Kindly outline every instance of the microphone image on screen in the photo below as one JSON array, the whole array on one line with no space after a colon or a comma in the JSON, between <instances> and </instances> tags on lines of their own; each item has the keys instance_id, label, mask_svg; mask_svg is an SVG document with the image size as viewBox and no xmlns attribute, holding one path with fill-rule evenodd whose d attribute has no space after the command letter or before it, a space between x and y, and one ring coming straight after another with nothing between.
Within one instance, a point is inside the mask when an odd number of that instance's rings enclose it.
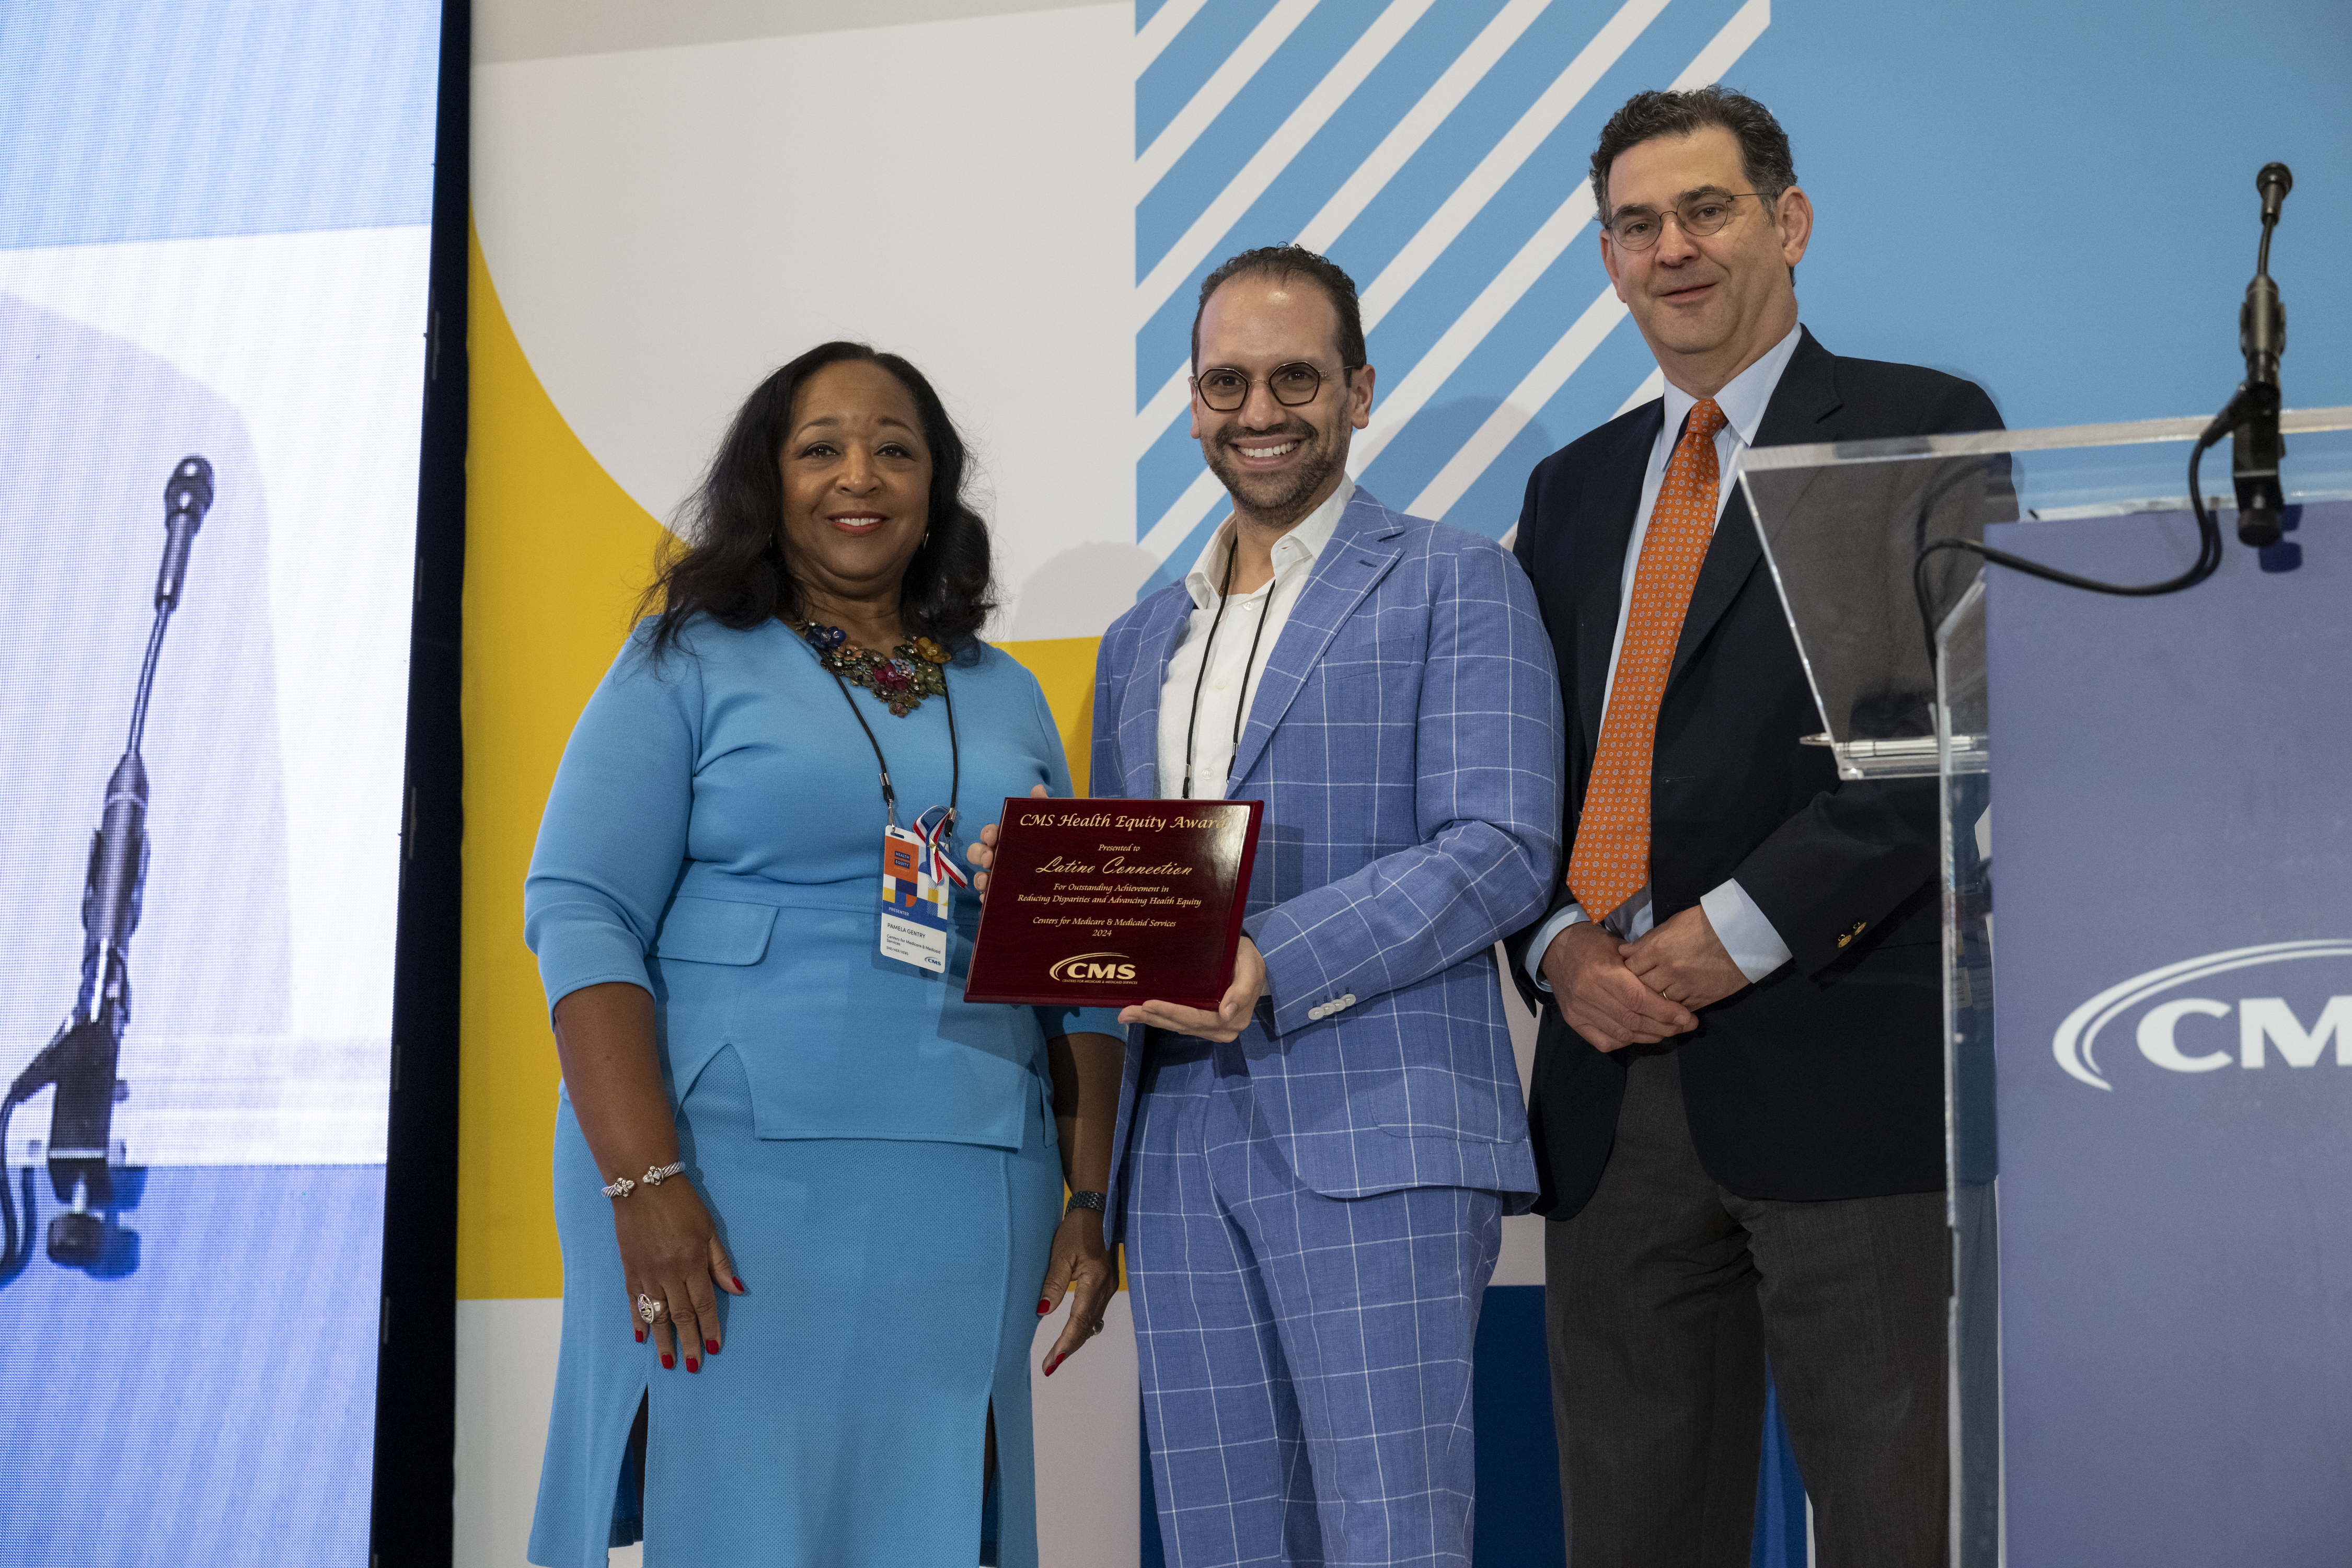
<instances>
[{"instance_id":1,"label":"microphone image on screen","mask_svg":"<svg viewBox=\"0 0 2352 1568\"><path fill-rule=\"evenodd\" d=\"M169 619L179 604L192 544L214 500L213 468L205 458L192 455L175 464L164 492L166 534L154 596L155 614L136 689L125 750L107 782L100 823L91 846L80 910L84 937L79 992L66 1022L0 1099L0 1149L5 1149L8 1120L17 1106L54 1084L47 1165L56 1200L68 1206L47 1226L47 1249L53 1262L83 1268L100 1263L108 1238L105 1210L113 1197L111 1116L124 1088L116 1078L120 1047L131 1013L129 948L140 920L149 852L145 825L150 788L141 748L155 673ZM27 1176L22 1236L12 1184L0 1179L0 1280L13 1277L29 1254L32 1192Z\"/></svg>"}]
</instances>

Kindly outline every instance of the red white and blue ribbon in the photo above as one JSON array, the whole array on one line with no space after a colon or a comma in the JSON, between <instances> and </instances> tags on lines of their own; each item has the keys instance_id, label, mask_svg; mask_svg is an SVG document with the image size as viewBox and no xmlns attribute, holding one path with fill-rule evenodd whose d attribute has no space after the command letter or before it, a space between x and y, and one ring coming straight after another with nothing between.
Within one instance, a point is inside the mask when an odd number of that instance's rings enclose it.
<instances>
[{"instance_id":1,"label":"red white and blue ribbon","mask_svg":"<svg viewBox=\"0 0 2352 1568\"><path fill-rule=\"evenodd\" d=\"M911 827L923 843L921 866L925 876L935 885L970 886L970 878L952 855L952 827L954 814L949 807L934 806L917 818Z\"/></svg>"}]
</instances>

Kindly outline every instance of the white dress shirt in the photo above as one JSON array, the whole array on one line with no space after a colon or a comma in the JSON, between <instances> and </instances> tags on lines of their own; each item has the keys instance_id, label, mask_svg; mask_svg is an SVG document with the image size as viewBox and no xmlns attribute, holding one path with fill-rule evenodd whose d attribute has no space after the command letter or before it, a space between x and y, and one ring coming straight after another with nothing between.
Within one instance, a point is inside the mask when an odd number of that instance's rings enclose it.
<instances>
[{"instance_id":1,"label":"white dress shirt","mask_svg":"<svg viewBox=\"0 0 2352 1568\"><path fill-rule=\"evenodd\" d=\"M1213 647L1207 644L1236 530L1231 515L1217 529L1184 583L1196 606L1167 668L1160 697L1158 739L1158 789L1162 797L1223 798L1226 792L1239 731L1285 624L1355 490L1353 479L1344 477L1334 494L1279 538L1272 547L1273 577L1253 593L1234 595L1218 624ZM1192 741L1192 789L1184 789L1188 731Z\"/></svg>"},{"instance_id":2,"label":"white dress shirt","mask_svg":"<svg viewBox=\"0 0 2352 1568\"><path fill-rule=\"evenodd\" d=\"M1801 338L1800 329L1793 328L1774 347L1726 384L1714 398L1727 421L1715 438L1719 477L1717 521L1736 482L1738 456L1750 446L1775 389ZM1791 957L1790 950L1736 879L1727 879L1702 896L1700 904L1718 939L1748 982L1759 981ZM1624 637L1639 560L1667 466L1688 416L1698 400L1668 381L1664 391L1664 420L1650 456L1622 568L1619 614L1612 647L1606 691L1612 695L1616 667ZM1653 888L1646 884L1602 921L1624 940L1635 940L1654 927ZM1538 932L1526 957L1530 976L1538 986L1549 990L1539 965L1555 937L1568 927L1591 917L1573 902L1556 913Z\"/></svg>"}]
</instances>

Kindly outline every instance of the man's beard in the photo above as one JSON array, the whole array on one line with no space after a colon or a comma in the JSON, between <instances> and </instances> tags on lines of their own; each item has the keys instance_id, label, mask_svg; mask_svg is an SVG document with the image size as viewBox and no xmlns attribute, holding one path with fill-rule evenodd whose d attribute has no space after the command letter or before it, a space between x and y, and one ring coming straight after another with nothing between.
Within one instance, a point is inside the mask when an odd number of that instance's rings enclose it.
<instances>
[{"instance_id":1,"label":"man's beard","mask_svg":"<svg viewBox=\"0 0 2352 1568\"><path fill-rule=\"evenodd\" d=\"M1318 491L1344 462L1345 451L1341 444L1303 419L1294 427L1270 433L1239 433L1229 429L1204 445L1204 458L1211 469L1253 521L1270 528L1286 528L1305 518ZM1234 445L1268 446L1296 438L1303 447L1298 462L1286 473L1262 474L1242 469L1232 462L1226 448Z\"/></svg>"}]
</instances>

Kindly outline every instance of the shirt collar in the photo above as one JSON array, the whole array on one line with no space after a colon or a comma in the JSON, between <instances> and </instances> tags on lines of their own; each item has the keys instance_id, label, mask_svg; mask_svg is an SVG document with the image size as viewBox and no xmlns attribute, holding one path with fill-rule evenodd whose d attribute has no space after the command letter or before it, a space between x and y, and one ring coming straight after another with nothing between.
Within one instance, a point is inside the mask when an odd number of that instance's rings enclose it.
<instances>
[{"instance_id":1,"label":"shirt collar","mask_svg":"<svg viewBox=\"0 0 2352 1568\"><path fill-rule=\"evenodd\" d=\"M1736 434L1742 447L1752 446L1769 400L1801 337L1801 327L1795 327L1762 356L1733 378L1714 396L1729 426ZM1697 399L1668 382L1664 390L1664 429L1676 438Z\"/></svg>"},{"instance_id":2,"label":"shirt collar","mask_svg":"<svg viewBox=\"0 0 2352 1568\"><path fill-rule=\"evenodd\" d=\"M1327 500L1276 541L1272 551L1275 575L1279 578L1299 564L1310 567L1333 537L1356 489L1353 479L1343 475L1342 482ZM1206 609L1217 602L1234 528L1231 514L1216 529L1184 583L1196 606Z\"/></svg>"}]
</instances>

